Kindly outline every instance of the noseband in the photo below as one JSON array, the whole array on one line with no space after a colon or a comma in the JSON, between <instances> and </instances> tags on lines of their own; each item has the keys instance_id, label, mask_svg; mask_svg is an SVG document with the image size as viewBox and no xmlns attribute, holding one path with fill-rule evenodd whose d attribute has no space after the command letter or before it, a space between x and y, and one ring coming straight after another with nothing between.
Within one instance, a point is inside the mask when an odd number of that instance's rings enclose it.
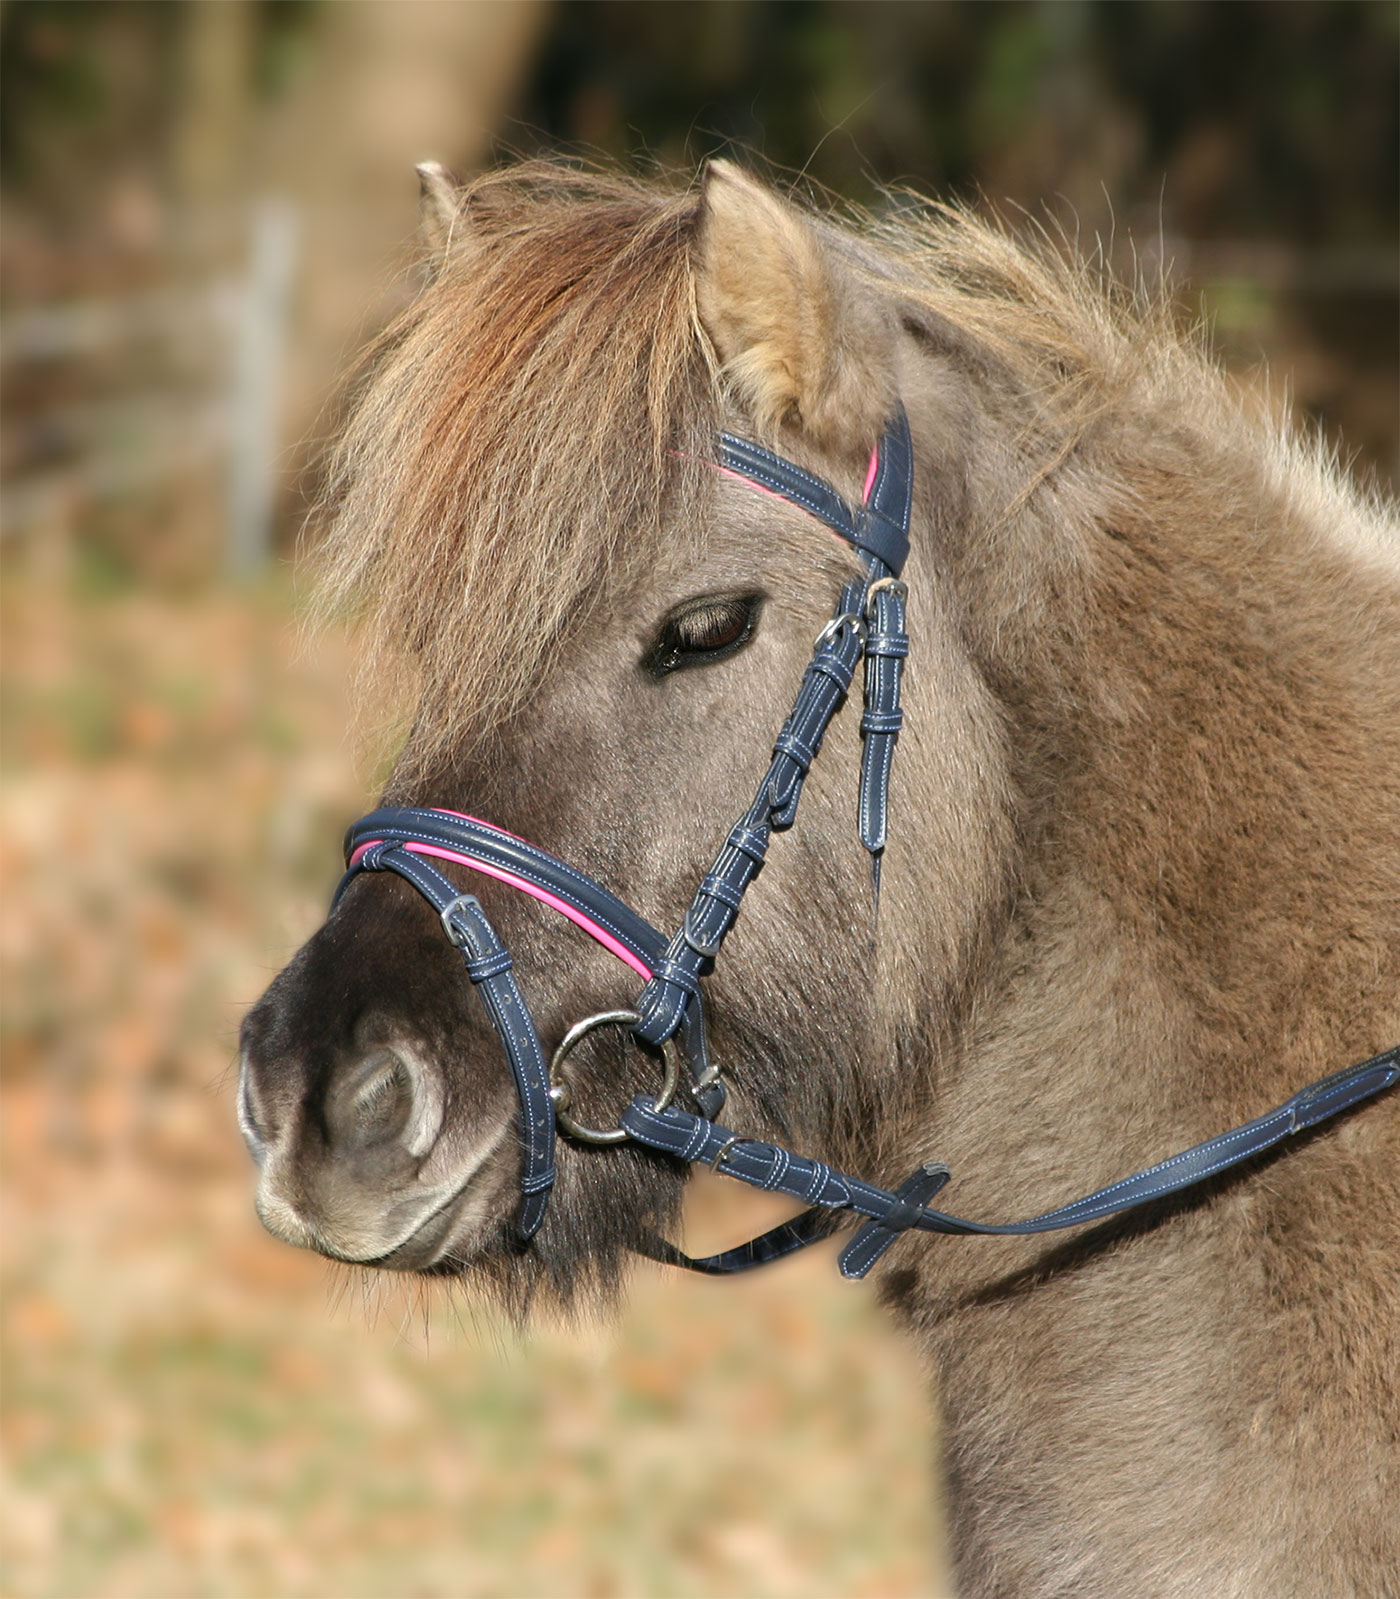
<instances>
[{"instance_id":1,"label":"noseband","mask_svg":"<svg viewBox=\"0 0 1400 1599\"><path fill-rule=\"evenodd\" d=\"M844 1276L863 1277L902 1231L1011 1235L1047 1232L1106 1217L1190 1187L1400 1081L1400 1046L1311 1084L1275 1110L1065 1206L1019 1222L985 1225L933 1210L926 1204L950 1178L945 1165L926 1163L893 1193L761 1140L744 1138L716 1122L727 1098L719 1066L709 1059L701 988L777 833L793 825L805 777L863 660L864 696L858 826L878 893L892 759L902 720L899 685L909 643L905 628L906 585L900 577L909 547L914 457L903 407L891 417L870 460L862 502L854 507L829 483L749 440L719 435L719 468L807 511L856 549L866 574L844 584L834 612L817 637L794 704L773 745L772 761L752 803L729 831L674 935L668 938L594 879L519 837L480 819L441 808L382 808L354 823L345 840L347 870L335 897L362 871L392 871L407 880L433 905L484 1001L507 1055L520 1099L521 1205L516 1228L523 1242L539 1228L553 1183L556 1127L577 1140L599 1144L632 1141L808 1203L804 1214L724 1254L694 1260L658 1237L644 1247L656 1259L708 1273L729 1273L769 1262L832 1233L848 1210L866 1218L839 1259ZM462 892L433 864L435 858L472 869L529 894L576 924L644 979L635 1009L591 1016L567 1032L548 1067L507 951L474 896ZM565 1061L581 1038L607 1024L621 1026L662 1053L666 1078L658 1095L637 1094L612 1130L589 1129L573 1118ZM695 1114L676 1104L683 1052Z\"/></svg>"}]
</instances>

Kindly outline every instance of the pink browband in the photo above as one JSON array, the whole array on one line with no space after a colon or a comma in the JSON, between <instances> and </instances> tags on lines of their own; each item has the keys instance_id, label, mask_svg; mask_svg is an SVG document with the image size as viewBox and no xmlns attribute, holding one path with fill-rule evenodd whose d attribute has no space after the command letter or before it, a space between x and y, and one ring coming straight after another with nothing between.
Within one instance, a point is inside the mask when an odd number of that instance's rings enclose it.
<instances>
[{"instance_id":1,"label":"pink browband","mask_svg":"<svg viewBox=\"0 0 1400 1599\"><path fill-rule=\"evenodd\" d=\"M400 846L410 853L447 860L506 883L538 900L569 919L616 957L623 961L647 981L654 975L640 958L584 913L541 887L505 869L439 845L408 841ZM355 849L347 863L351 867L356 866L366 851L383 840L367 840ZM447 812L503 833L507 831L458 811Z\"/></svg>"},{"instance_id":2,"label":"pink browband","mask_svg":"<svg viewBox=\"0 0 1400 1599\"><path fill-rule=\"evenodd\" d=\"M878 445L872 450L862 491L862 503L868 503L879 465L879 451Z\"/></svg>"},{"instance_id":3,"label":"pink browband","mask_svg":"<svg viewBox=\"0 0 1400 1599\"><path fill-rule=\"evenodd\" d=\"M742 483L749 488L787 505L794 505L812 515L816 515L809 508L744 474L724 465L718 465L715 470L721 475ZM879 449L878 444L872 450L868 464L862 492L862 504L868 504L879 466ZM829 528L837 537L842 537L835 529Z\"/></svg>"}]
</instances>

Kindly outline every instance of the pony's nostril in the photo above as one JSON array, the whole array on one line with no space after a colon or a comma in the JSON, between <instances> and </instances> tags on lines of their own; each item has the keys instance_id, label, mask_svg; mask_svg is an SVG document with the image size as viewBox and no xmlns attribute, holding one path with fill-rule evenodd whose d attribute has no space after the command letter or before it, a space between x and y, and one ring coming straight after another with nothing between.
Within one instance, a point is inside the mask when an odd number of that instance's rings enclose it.
<instances>
[{"instance_id":1,"label":"pony's nostril","mask_svg":"<svg viewBox=\"0 0 1400 1599\"><path fill-rule=\"evenodd\" d=\"M364 1063L356 1074L349 1107L354 1130L367 1144L395 1137L408 1131L414 1107L412 1078L402 1058L392 1049L379 1049Z\"/></svg>"},{"instance_id":2,"label":"pony's nostril","mask_svg":"<svg viewBox=\"0 0 1400 1599\"><path fill-rule=\"evenodd\" d=\"M369 1052L343 1075L338 1092L333 1093L329 1121L336 1138L351 1146L365 1148L394 1143L416 1158L426 1155L436 1140L442 1124L443 1098L437 1076L413 1050L403 1045L380 1045Z\"/></svg>"}]
</instances>

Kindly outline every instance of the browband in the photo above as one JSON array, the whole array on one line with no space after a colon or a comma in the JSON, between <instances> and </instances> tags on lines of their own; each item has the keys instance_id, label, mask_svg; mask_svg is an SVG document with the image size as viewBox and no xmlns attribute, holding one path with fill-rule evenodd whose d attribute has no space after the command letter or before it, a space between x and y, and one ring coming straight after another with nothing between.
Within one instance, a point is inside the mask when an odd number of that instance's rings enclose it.
<instances>
[{"instance_id":1,"label":"browband","mask_svg":"<svg viewBox=\"0 0 1400 1599\"><path fill-rule=\"evenodd\" d=\"M880 563L891 575L901 573L908 556L913 474L912 441L902 405L896 409L872 455L862 503L854 508L829 483L756 443L724 431L718 436L721 467L807 510L872 561Z\"/></svg>"}]
</instances>

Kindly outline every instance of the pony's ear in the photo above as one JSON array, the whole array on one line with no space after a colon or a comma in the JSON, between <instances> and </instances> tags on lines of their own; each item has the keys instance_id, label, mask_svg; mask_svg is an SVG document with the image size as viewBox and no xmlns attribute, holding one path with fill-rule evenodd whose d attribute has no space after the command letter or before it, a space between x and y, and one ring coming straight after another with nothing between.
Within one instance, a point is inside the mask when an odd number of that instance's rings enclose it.
<instances>
[{"instance_id":1,"label":"pony's ear","mask_svg":"<svg viewBox=\"0 0 1400 1599\"><path fill-rule=\"evenodd\" d=\"M837 243L787 201L729 162L714 159L706 168L701 195L696 265L698 315L741 402L763 429L794 423L827 448L842 449L868 443L892 408L894 327L890 307L859 281L841 256Z\"/></svg>"},{"instance_id":2,"label":"pony's ear","mask_svg":"<svg viewBox=\"0 0 1400 1599\"><path fill-rule=\"evenodd\" d=\"M433 160L416 165L420 186L419 222L421 234L434 276L440 270L453 246L460 240L463 215L461 187L444 166Z\"/></svg>"}]
</instances>

